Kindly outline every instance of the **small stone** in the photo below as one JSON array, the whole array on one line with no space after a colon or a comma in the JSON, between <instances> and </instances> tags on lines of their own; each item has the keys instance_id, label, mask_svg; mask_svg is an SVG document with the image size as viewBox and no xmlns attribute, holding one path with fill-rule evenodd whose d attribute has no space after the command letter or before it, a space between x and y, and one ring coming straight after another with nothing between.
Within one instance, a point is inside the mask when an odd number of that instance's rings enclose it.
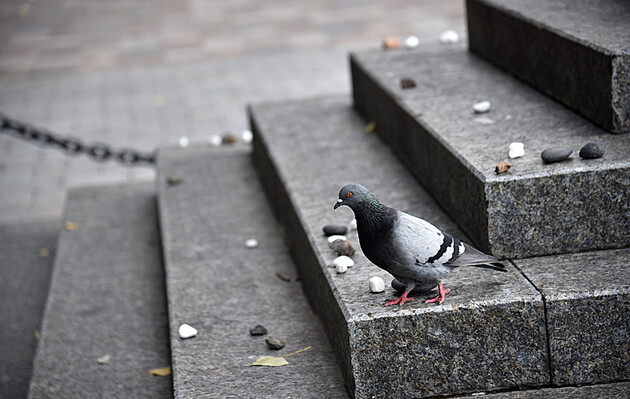
<instances>
[{"instance_id":1,"label":"small stone","mask_svg":"<svg viewBox=\"0 0 630 399\"><path fill-rule=\"evenodd\" d=\"M348 268L347 265L343 264L337 264L336 266L335 264L335 269L338 274L342 274L346 272Z\"/></svg>"},{"instance_id":2,"label":"small stone","mask_svg":"<svg viewBox=\"0 0 630 399\"><path fill-rule=\"evenodd\" d=\"M107 364L110 362L111 358L111 357L109 354L105 354L97 359L97 363L100 364Z\"/></svg>"},{"instance_id":3,"label":"small stone","mask_svg":"<svg viewBox=\"0 0 630 399\"><path fill-rule=\"evenodd\" d=\"M395 36L387 36L383 41L383 48L387 49L398 48L401 46L399 38Z\"/></svg>"},{"instance_id":4,"label":"small stone","mask_svg":"<svg viewBox=\"0 0 630 399\"><path fill-rule=\"evenodd\" d=\"M483 101L473 104L473 109L475 113L485 113L489 111L491 107L491 105L490 101L485 100L487 101Z\"/></svg>"},{"instance_id":5,"label":"small stone","mask_svg":"<svg viewBox=\"0 0 630 399\"><path fill-rule=\"evenodd\" d=\"M247 248L255 248L258 246L258 242L256 239L252 238L247 240L246 240L245 244Z\"/></svg>"},{"instance_id":6,"label":"small stone","mask_svg":"<svg viewBox=\"0 0 630 399\"><path fill-rule=\"evenodd\" d=\"M332 245L335 241L340 240L346 241L347 239L345 236L341 235L331 235L333 236L329 236L327 239L328 242L330 247L332 248Z\"/></svg>"},{"instance_id":7,"label":"small stone","mask_svg":"<svg viewBox=\"0 0 630 399\"><path fill-rule=\"evenodd\" d=\"M346 234L347 230L348 230L346 226L340 225L327 225L323 227L323 231L326 236L342 235Z\"/></svg>"},{"instance_id":8,"label":"small stone","mask_svg":"<svg viewBox=\"0 0 630 399\"><path fill-rule=\"evenodd\" d=\"M525 153L524 148L524 144L519 142L514 142L509 145L508 154L509 158L516 158L524 156Z\"/></svg>"},{"instance_id":9,"label":"small stone","mask_svg":"<svg viewBox=\"0 0 630 399\"><path fill-rule=\"evenodd\" d=\"M457 43L459 40L459 35L453 30L447 30L443 32L442 32L439 37L439 41L443 44L450 44Z\"/></svg>"},{"instance_id":10,"label":"small stone","mask_svg":"<svg viewBox=\"0 0 630 399\"><path fill-rule=\"evenodd\" d=\"M222 139L220 135L211 135L208 139L209 144L212 146L217 147L221 145L222 143Z\"/></svg>"},{"instance_id":11,"label":"small stone","mask_svg":"<svg viewBox=\"0 0 630 399\"><path fill-rule=\"evenodd\" d=\"M404 41L404 46L407 48L417 48L420 42L418 37L414 35L410 35L412 36L408 36Z\"/></svg>"},{"instance_id":12,"label":"small stone","mask_svg":"<svg viewBox=\"0 0 630 399\"><path fill-rule=\"evenodd\" d=\"M198 331L193 327L187 324L182 324L179 328L179 332L180 338L185 339L189 338L194 337L197 335Z\"/></svg>"},{"instance_id":13,"label":"small stone","mask_svg":"<svg viewBox=\"0 0 630 399\"><path fill-rule=\"evenodd\" d=\"M222 137L222 143L225 144L232 144L236 142L237 140L236 136L230 133L225 133Z\"/></svg>"},{"instance_id":14,"label":"small stone","mask_svg":"<svg viewBox=\"0 0 630 399\"><path fill-rule=\"evenodd\" d=\"M246 130L241 133L241 138L244 143L251 143L253 140L253 134L250 130Z\"/></svg>"},{"instance_id":15,"label":"small stone","mask_svg":"<svg viewBox=\"0 0 630 399\"><path fill-rule=\"evenodd\" d=\"M269 349L275 350L279 350L283 348L285 346L284 342L276 338L269 336L265 337L265 341Z\"/></svg>"},{"instance_id":16,"label":"small stone","mask_svg":"<svg viewBox=\"0 0 630 399\"><path fill-rule=\"evenodd\" d=\"M268 331L267 330L264 326L260 325L257 325L253 328L249 329L250 335L255 336L266 335Z\"/></svg>"},{"instance_id":17,"label":"small stone","mask_svg":"<svg viewBox=\"0 0 630 399\"><path fill-rule=\"evenodd\" d=\"M352 219L350 223L350 225L351 229L356 230L357 228L357 221L356 219Z\"/></svg>"},{"instance_id":18,"label":"small stone","mask_svg":"<svg viewBox=\"0 0 630 399\"><path fill-rule=\"evenodd\" d=\"M601 158L604 154L604 150L600 143L594 142L590 142L583 146L580 151L578 155L584 159L594 159Z\"/></svg>"},{"instance_id":19,"label":"small stone","mask_svg":"<svg viewBox=\"0 0 630 399\"><path fill-rule=\"evenodd\" d=\"M382 278L377 276L375 276L369 279L369 288L372 293L379 293L384 291L385 290L385 286L384 282Z\"/></svg>"},{"instance_id":20,"label":"small stone","mask_svg":"<svg viewBox=\"0 0 630 399\"><path fill-rule=\"evenodd\" d=\"M352 245L349 241L337 240L331 244L331 248L340 256L350 256L354 255L356 251Z\"/></svg>"},{"instance_id":21,"label":"small stone","mask_svg":"<svg viewBox=\"0 0 630 399\"><path fill-rule=\"evenodd\" d=\"M187 148L189 145L189 138L186 136L181 136L179 140L179 146L182 148Z\"/></svg>"},{"instance_id":22,"label":"small stone","mask_svg":"<svg viewBox=\"0 0 630 399\"><path fill-rule=\"evenodd\" d=\"M497 174L501 174L507 172L512 166L513 165L504 161L500 161L496 166L495 169L495 173Z\"/></svg>"},{"instance_id":23,"label":"small stone","mask_svg":"<svg viewBox=\"0 0 630 399\"><path fill-rule=\"evenodd\" d=\"M565 147L553 147L545 150L541 153L542 160L546 163L553 163L562 161L567 159L571 154L573 152L571 148Z\"/></svg>"},{"instance_id":24,"label":"small stone","mask_svg":"<svg viewBox=\"0 0 630 399\"><path fill-rule=\"evenodd\" d=\"M171 185L171 186L180 184L182 181L182 177L168 176L166 180L169 185Z\"/></svg>"},{"instance_id":25,"label":"small stone","mask_svg":"<svg viewBox=\"0 0 630 399\"><path fill-rule=\"evenodd\" d=\"M484 116L481 116L474 119L475 122L478 123L486 125L490 125L495 123L496 122L492 119Z\"/></svg>"},{"instance_id":26,"label":"small stone","mask_svg":"<svg viewBox=\"0 0 630 399\"><path fill-rule=\"evenodd\" d=\"M409 78L402 78L400 84L402 89L408 89L416 87L416 85L415 81Z\"/></svg>"},{"instance_id":27,"label":"small stone","mask_svg":"<svg viewBox=\"0 0 630 399\"><path fill-rule=\"evenodd\" d=\"M333 262L333 264L336 268L340 265L347 267L345 268L349 268L351 267L355 264L353 260L349 257L344 255L337 257Z\"/></svg>"}]
</instances>

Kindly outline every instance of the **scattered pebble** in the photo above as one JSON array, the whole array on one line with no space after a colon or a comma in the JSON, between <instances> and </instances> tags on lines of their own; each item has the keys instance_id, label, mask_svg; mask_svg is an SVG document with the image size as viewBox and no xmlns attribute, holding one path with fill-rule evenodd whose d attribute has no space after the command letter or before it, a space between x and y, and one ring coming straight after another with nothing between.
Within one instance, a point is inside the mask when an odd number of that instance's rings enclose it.
<instances>
[{"instance_id":1,"label":"scattered pebble","mask_svg":"<svg viewBox=\"0 0 630 399\"><path fill-rule=\"evenodd\" d=\"M245 244L247 248L255 248L258 246L258 242L256 239L252 238L247 240L246 240Z\"/></svg>"},{"instance_id":2,"label":"scattered pebble","mask_svg":"<svg viewBox=\"0 0 630 399\"><path fill-rule=\"evenodd\" d=\"M514 142L509 145L508 154L509 158L516 158L521 157L525 155L524 146L524 144L519 142Z\"/></svg>"},{"instance_id":3,"label":"scattered pebble","mask_svg":"<svg viewBox=\"0 0 630 399\"><path fill-rule=\"evenodd\" d=\"M420 42L418 37L414 35L410 35L412 36L408 36L404 41L404 46L407 48L417 48Z\"/></svg>"},{"instance_id":4,"label":"scattered pebble","mask_svg":"<svg viewBox=\"0 0 630 399\"><path fill-rule=\"evenodd\" d=\"M181 177L169 176L168 176L166 180L169 185L177 185L181 183L183 179Z\"/></svg>"},{"instance_id":5,"label":"scattered pebble","mask_svg":"<svg viewBox=\"0 0 630 399\"><path fill-rule=\"evenodd\" d=\"M357 228L357 221L356 219L352 219L350 223L350 225L351 229L352 229L356 230Z\"/></svg>"},{"instance_id":6,"label":"scattered pebble","mask_svg":"<svg viewBox=\"0 0 630 399\"><path fill-rule=\"evenodd\" d=\"M387 36L383 41L383 48L387 49L398 48L402 45L401 44L399 38L395 36Z\"/></svg>"},{"instance_id":7,"label":"scattered pebble","mask_svg":"<svg viewBox=\"0 0 630 399\"><path fill-rule=\"evenodd\" d=\"M567 159L571 154L573 152L571 148L565 147L553 147L545 150L541 153L542 160L546 163L553 163L562 161Z\"/></svg>"},{"instance_id":8,"label":"scattered pebble","mask_svg":"<svg viewBox=\"0 0 630 399\"><path fill-rule=\"evenodd\" d=\"M584 159L592 159L601 158L604 154L604 150L600 143L594 142L590 142L583 146L580 151L578 155Z\"/></svg>"},{"instance_id":9,"label":"scattered pebble","mask_svg":"<svg viewBox=\"0 0 630 399\"><path fill-rule=\"evenodd\" d=\"M105 354L97 359L97 363L100 364L107 364L110 362L111 358L111 357L109 354Z\"/></svg>"},{"instance_id":10,"label":"scattered pebble","mask_svg":"<svg viewBox=\"0 0 630 399\"><path fill-rule=\"evenodd\" d=\"M243 142L247 143L251 143L253 140L253 134L250 130L246 130L241 133L241 138Z\"/></svg>"},{"instance_id":11,"label":"scattered pebble","mask_svg":"<svg viewBox=\"0 0 630 399\"><path fill-rule=\"evenodd\" d=\"M212 146L217 147L221 145L222 143L222 139L220 135L211 135L208 139L209 144Z\"/></svg>"},{"instance_id":12,"label":"scattered pebble","mask_svg":"<svg viewBox=\"0 0 630 399\"><path fill-rule=\"evenodd\" d=\"M266 335L268 331L267 330L264 326L260 325L257 325L253 328L249 329L250 335L255 336Z\"/></svg>"},{"instance_id":13,"label":"scattered pebble","mask_svg":"<svg viewBox=\"0 0 630 399\"><path fill-rule=\"evenodd\" d=\"M269 349L276 350L282 349L285 345L286 344L282 341L276 338L270 336L266 336L265 341Z\"/></svg>"},{"instance_id":14,"label":"scattered pebble","mask_svg":"<svg viewBox=\"0 0 630 399\"><path fill-rule=\"evenodd\" d=\"M385 290L385 286L384 282L382 278L377 276L375 276L369 279L369 287L371 292L375 293L379 293L384 291Z\"/></svg>"},{"instance_id":15,"label":"scattered pebble","mask_svg":"<svg viewBox=\"0 0 630 399\"><path fill-rule=\"evenodd\" d=\"M356 252L350 241L337 240L331 244L330 247L340 256L353 256Z\"/></svg>"},{"instance_id":16,"label":"scattered pebble","mask_svg":"<svg viewBox=\"0 0 630 399\"><path fill-rule=\"evenodd\" d=\"M475 113L485 113L489 111L491 107L491 105L490 101L485 100L487 101L483 101L473 104L473 109Z\"/></svg>"},{"instance_id":17,"label":"scattered pebble","mask_svg":"<svg viewBox=\"0 0 630 399\"><path fill-rule=\"evenodd\" d=\"M484 116L481 116L476 118L475 117L474 121L481 124L488 125L494 124L496 122L492 119Z\"/></svg>"},{"instance_id":18,"label":"scattered pebble","mask_svg":"<svg viewBox=\"0 0 630 399\"><path fill-rule=\"evenodd\" d=\"M236 136L230 133L226 133L221 137L222 139L222 143L225 144L232 144L236 142L237 140Z\"/></svg>"},{"instance_id":19,"label":"scattered pebble","mask_svg":"<svg viewBox=\"0 0 630 399\"><path fill-rule=\"evenodd\" d=\"M337 267L341 265L346 267L347 268L351 267L355 264L353 260L349 257L344 255L337 257L333 262L333 266Z\"/></svg>"},{"instance_id":20,"label":"scattered pebble","mask_svg":"<svg viewBox=\"0 0 630 399\"><path fill-rule=\"evenodd\" d=\"M346 241L348 239L343 235L332 235L327 238L329 245L332 249L332 246L331 246L335 241L340 240Z\"/></svg>"},{"instance_id":21,"label":"scattered pebble","mask_svg":"<svg viewBox=\"0 0 630 399\"><path fill-rule=\"evenodd\" d=\"M416 85L415 81L409 78L402 78L400 84L401 88L404 89L408 89L416 87Z\"/></svg>"},{"instance_id":22,"label":"scattered pebble","mask_svg":"<svg viewBox=\"0 0 630 399\"><path fill-rule=\"evenodd\" d=\"M495 169L495 173L497 174L501 174L507 172L512 166L513 165L504 161L500 161L496 166Z\"/></svg>"},{"instance_id":23,"label":"scattered pebble","mask_svg":"<svg viewBox=\"0 0 630 399\"><path fill-rule=\"evenodd\" d=\"M439 37L439 41L443 44L450 44L457 43L459 40L459 36L456 31L452 30L447 30L443 32L442 32Z\"/></svg>"},{"instance_id":24,"label":"scattered pebble","mask_svg":"<svg viewBox=\"0 0 630 399\"><path fill-rule=\"evenodd\" d=\"M181 136L179 140L179 146L182 148L187 148L189 145L189 138L186 136Z\"/></svg>"},{"instance_id":25,"label":"scattered pebble","mask_svg":"<svg viewBox=\"0 0 630 399\"><path fill-rule=\"evenodd\" d=\"M193 327L187 324L182 324L179 328L179 332L180 338L185 339L189 338L194 337L197 335L198 331Z\"/></svg>"},{"instance_id":26,"label":"scattered pebble","mask_svg":"<svg viewBox=\"0 0 630 399\"><path fill-rule=\"evenodd\" d=\"M347 233L347 227L343 225L327 225L323 227L323 231L326 236L343 235Z\"/></svg>"}]
</instances>

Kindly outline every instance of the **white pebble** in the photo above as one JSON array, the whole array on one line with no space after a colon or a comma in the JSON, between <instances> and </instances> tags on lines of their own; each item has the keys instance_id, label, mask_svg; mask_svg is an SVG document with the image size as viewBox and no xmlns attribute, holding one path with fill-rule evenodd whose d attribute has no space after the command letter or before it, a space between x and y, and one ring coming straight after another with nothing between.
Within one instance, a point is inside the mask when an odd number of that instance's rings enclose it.
<instances>
[{"instance_id":1,"label":"white pebble","mask_svg":"<svg viewBox=\"0 0 630 399\"><path fill-rule=\"evenodd\" d=\"M111 357L109 354L105 354L97 359L97 363L100 364L107 364L110 362L111 358Z\"/></svg>"},{"instance_id":2,"label":"white pebble","mask_svg":"<svg viewBox=\"0 0 630 399\"><path fill-rule=\"evenodd\" d=\"M451 44L455 43L459 41L459 35L453 30L449 30L442 32L439 37L440 42L443 44Z\"/></svg>"},{"instance_id":3,"label":"white pebble","mask_svg":"<svg viewBox=\"0 0 630 399\"><path fill-rule=\"evenodd\" d=\"M253 238L246 240L245 244L247 248L256 248L258 245L258 241L255 239Z\"/></svg>"},{"instance_id":4,"label":"white pebble","mask_svg":"<svg viewBox=\"0 0 630 399\"><path fill-rule=\"evenodd\" d=\"M338 264L336 265L335 266L336 271L338 274L342 274L346 272L348 268L346 265L342 264Z\"/></svg>"},{"instance_id":5,"label":"white pebble","mask_svg":"<svg viewBox=\"0 0 630 399\"><path fill-rule=\"evenodd\" d=\"M350 223L350 227L355 230L357 229L357 221L356 219L352 219Z\"/></svg>"},{"instance_id":6,"label":"white pebble","mask_svg":"<svg viewBox=\"0 0 630 399\"><path fill-rule=\"evenodd\" d=\"M333 261L333 265L338 268L340 266L344 266L347 268L351 267L354 265L354 261L349 257L344 255L338 257Z\"/></svg>"},{"instance_id":7,"label":"white pebble","mask_svg":"<svg viewBox=\"0 0 630 399\"><path fill-rule=\"evenodd\" d=\"M246 143L251 143L253 139L253 134L250 130L246 130L242 132L241 137L242 141Z\"/></svg>"},{"instance_id":8,"label":"white pebble","mask_svg":"<svg viewBox=\"0 0 630 399\"><path fill-rule=\"evenodd\" d=\"M525 153L524 148L524 144L519 142L514 142L512 143L511 143L508 150L508 154L509 158L516 158L524 156Z\"/></svg>"},{"instance_id":9,"label":"white pebble","mask_svg":"<svg viewBox=\"0 0 630 399\"><path fill-rule=\"evenodd\" d=\"M179 334L182 339L185 339L190 338L196 336L198 332L197 329L196 329L191 326L187 324L182 324L179 328Z\"/></svg>"},{"instance_id":10,"label":"white pebble","mask_svg":"<svg viewBox=\"0 0 630 399\"><path fill-rule=\"evenodd\" d=\"M486 125L490 125L495 123L496 122L492 119L484 116L481 116L474 119L474 122Z\"/></svg>"},{"instance_id":11,"label":"white pebble","mask_svg":"<svg viewBox=\"0 0 630 399\"><path fill-rule=\"evenodd\" d=\"M413 36L408 36L404 41L404 46L407 48L416 48L419 44L419 39L417 36L411 35Z\"/></svg>"},{"instance_id":12,"label":"white pebble","mask_svg":"<svg viewBox=\"0 0 630 399\"><path fill-rule=\"evenodd\" d=\"M222 139L220 135L211 135L208 139L209 144L212 146L217 147L221 145L222 143Z\"/></svg>"},{"instance_id":13,"label":"white pebble","mask_svg":"<svg viewBox=\"0 0 630 399\"><path fill-rule=\"evenodd\" d=\"M329 245L329 246L334 242L337 240L341 240L346 241L347 239L345 236L341 235L332 235L327 238Z\"/></svg>"},{"instance_id":14,"label":"white pebble","mask_svg":"<svg viewBox=\"0 0 630 399\"><path fill-rule=\"evenodd\" d=\"M483 101L473 104L473 109L475 113L485 113L489 111L491 107L491 105L490 101L485 100L487 101Z\"/></svg>"},{"instance_id":15,"label":"white pebble","mask_svg":"<svg viewBox=\"0 0 630 399\"><path fill-rule=\"evenodd\" d=\"M179 140L179 146L182 148L187 148L189 145L189 138L186 136L181 136Z\"/></svg>"},{"instance_id":16,"label":"white pebble","mask_svg":"<svg viewBox=\"0 0 630 399\"><path fill-rule=\"evenodd\" d=\"M369 287L371 292L375 293L379 293L384 291L385 290L385 286L384 282L382 278L377 276L375 276L369 279Z\"/></svg>"}]
</instances>

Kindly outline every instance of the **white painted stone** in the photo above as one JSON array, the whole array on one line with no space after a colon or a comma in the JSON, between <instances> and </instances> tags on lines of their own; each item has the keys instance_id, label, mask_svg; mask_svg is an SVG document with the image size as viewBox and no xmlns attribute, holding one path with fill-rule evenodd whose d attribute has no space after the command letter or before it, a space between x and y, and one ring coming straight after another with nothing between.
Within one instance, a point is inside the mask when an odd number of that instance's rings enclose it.
<instances>
[{"instance_id":1,"label":"white painted stone","mask_svg":"<svg viewBox=\"0 0 630 399\"><path fill-rule=\"evenodd\" d=\"M382 278L377 276L375 276L369 279L369 287L371 292L375 293L379 293L384 291L385 290L385 286L384 282Z\"/></svg>"},{"instance_id":2,"label":"white painted stone","mask_svg":"<svg viewBox=\"0 0 630 399\"><path fill-rule=\"evenodd\" d=\"M512 143L511 143L508 150L508 154L509 158L516 158L524 156L525 153L524 148L524 144L519 142L514 142Z\"/></svg>"},{"instance_id":3,"label":"white painted stone","mask_svg":"<svg viewBox=\"0 0 630 399\"><path fill-rule=\"evenodd\" d=\"M253 139L253 134L250 130L246 130L242 132L241 137L242 141L246 143L251 143Z\"/></svg>"},{"instance_id":4,"label":"white painted stone","mask_svg":"<svg viewBox=\"0 0 630 399\"><path fill-rule=\"evenodd\" d=\"M456 31L452 30L446 30L440 34L439 39L442 44L451 44L455 43L459 41L459 36Z\"/></svg>"},{"instance_id":5,"label":"white painted stone","mask_svg":"<svg viewBox=\"0 0 630 399\"><path fill-rule=\"evenodd\" d=\"M339 264L335 265L336 272L339 274L342 274L346 272L348 268L345 264Z\"/></svg>"},{"instance_id":6,"label":"white painted stone","mask_svg":"<svg viewBox=\"0 0 630 399\"><path fill-rule=\"evenodd\" d=\"M194 337L197 335L198 331L193 327L187 324L182 324L179 328L179 332L180 338L185 339L189 338Z\"/></svg>"},{"instance_id":7,"label":"white painted stone","mask_svg":"<svg viewBox=\"0 0 630 399\"><path fill-rule=\"evenodd\" d=\"M347 268L354 266L354 262L350 257L343 255L338 257L333 261L333 265L338 268L339 266L343 266Z\"/></svg>"},{"instance_id":8,"label":"white painted stone","mask_svg":"<svg viewBox=\"0 0 630 399\"><path fill-rule=\"evenodd\" d=\"M413 35L412 36L408 36L404 41L404 46L407 48L414 48L418 47L419 43L420 42L418 37Z\"/></svg>"},{"instance_id":9,"label":"white painted stone","mask_svg":"<svg viewBox=\"0 0 630 399\"><path fill-rule=\"evenodd\" d=\"M487 101L483 101L473 104L473 109L475 113L485 113L489 111L491 107L491 105L490 101L485 100Z\"/></svg>"},{"instance_id":10,"label":"white painted stone","mask_svg":"<svg viewBox=\"0 0 630 399\"><path fill-rule=\"evenodd\" d=\"M253 238L246 240L245 244L247 248L256 248L258 245L258 241L255 239Z\"/></svg>"},{"instance_id":11,"label":"white painted stone","mask_svg":"<svg viewBox=\"0 0 630 399\"><path fill-rule=\"evenodd\" d=\"M221 145L222 143L222 139L220 135L211 135L208 139L209 144L212 146L217 147Z\"/></svg>"},{"instance_id":12,"label":"white painted stone","mask_svg":"<svg viewBox=\"0 0 630 399\"><path fill-rule=\"evenodd\" d=\"M331 245L331 244L337 240L340 240L347 241L347 239L345 236L341 235L332 235L327 238L327 240L330 247Z\"/></svg>"},{"instance_id":13,"label":"white painted stone","mask_svg":"<svg viewBox=\"0 0 630 399\"><path fill-rule=\"evenodd\" d=\"M179 140L179 146L182 148L187 148L189 145L189 138L186 136L181 136Z\"/></svg>"},{"instance_id":14,"label":"white painted stone","mask_svg":"<svg viewBox=\"0 0 630 399\"><path fill-rule=\"evenodd\" d=\"M350 227L355 230L357 229L357 221L356 219L352 219L350 223Z\"/></svg>"}]
</instances>

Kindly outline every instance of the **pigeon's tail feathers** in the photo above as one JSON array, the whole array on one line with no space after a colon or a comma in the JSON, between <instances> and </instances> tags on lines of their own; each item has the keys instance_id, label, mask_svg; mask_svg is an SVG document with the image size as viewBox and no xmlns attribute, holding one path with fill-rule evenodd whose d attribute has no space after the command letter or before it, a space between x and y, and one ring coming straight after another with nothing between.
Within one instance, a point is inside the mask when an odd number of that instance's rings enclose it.
<instances>
[{"instance_id":1,"label":"pigeon's tail feathers","mask_svg":"<svg viewBox=\"0 0 630 399\"><path fill-rule=\"evenodd\" d=\"M465 250L460 255L446 263L445 265L454 267L463 266L472 266L488 268L501 271L507 271L505 265L499 261L496 257L486 254L467 244L463 243Z\"/></svg>"}]
</instances>

